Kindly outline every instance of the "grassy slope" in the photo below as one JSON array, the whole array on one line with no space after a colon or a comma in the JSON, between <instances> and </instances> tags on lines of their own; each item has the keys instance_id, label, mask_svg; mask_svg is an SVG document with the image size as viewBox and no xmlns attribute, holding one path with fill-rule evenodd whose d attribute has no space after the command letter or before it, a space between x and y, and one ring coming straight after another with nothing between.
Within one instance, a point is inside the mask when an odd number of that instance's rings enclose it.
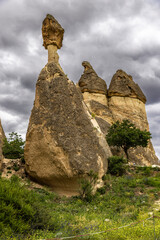
<instances>
[{"instance_id":1,"label":"grassy slope","mask_svg":"<svg viewBox=\"0 0 160 240\"><path fill-rule=\"evenodd\" d=\"M160 171L151 170L150 168L135 168L129 169L127 176L117 177L106 175L105 184L106 193L101 195L98 191L90 203L75 197L71 198L61 198L46 190L41 189L27 190L27 187L15 177L10 180L0 179L1 204L0 227L1 234L0 239L36 239L60 237L99 232L133 223L148 218L153 209L153 204L155 200L160 199ZM140 239L149 240L154 239L154 226L153 218L144 222L139 223L130 227L123 228L105 233L82 237L76 239L108 239L112 240L131 239ZM160 218L155 219L155 227L156 239L160 239ZM160 211L156 211L155 215L160 217Z\"/></svg>"}]
</instances>

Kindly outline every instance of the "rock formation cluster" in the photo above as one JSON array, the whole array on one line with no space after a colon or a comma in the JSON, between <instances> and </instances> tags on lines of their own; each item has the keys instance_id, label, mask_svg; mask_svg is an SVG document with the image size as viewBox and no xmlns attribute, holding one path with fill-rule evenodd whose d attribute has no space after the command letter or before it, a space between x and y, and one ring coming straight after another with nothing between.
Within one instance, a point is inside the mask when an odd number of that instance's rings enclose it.
<instances>
[{"instance_id":1,"label":"rock formation cluster","mask_svg":"<svg viewBox=\"0 0 160 240\"><path fill-rule=\"evenodd\" d=\"M87 175L91 170L98 174L100 180L107 170L107 158L111 156L111 152L103 134L97 121L93 118L83 100L83 97L80 91L75 85L74 83L67 78L56 59L52 58L42 70L39 76L36 86L36 93L35 100L30 119L26 139L25 152L26 170L32 178L40 182L51 186L53 190L61 194L70 195L78 194L79 184L79 180ZM52 36L53 40L48 41L44 39L44 46L48 46L48 54L54 56L58 54L55 50L54 53L49 52L51 48L49 46L61 47L62 43L60 41L63 37L59 33L59 26L55 20L55 23L49 14L43 22L42 31L44 37L44 27L45 29L45 36ZM52 27L45 28L44 24L50 24L51 20ZM57 34L57 39L53 34ZM104 80L102 80L104 86L105 84Z\"/></svg>"},{"instance_id":2,"label":"rock formation cluster","mask_svg":"<svg viewBox=\"0 0 160 240\"><path fill-rule=\"evenodd\" d=\"M106 85L103 92L101 89L101 94L98 94L98 91L94 90L92 86L95 81L95 77L93 76L93 72L96 73L88 62L86 66L90 66L90 71L85 69L86 62L81 63L84 67L84 72L81 77L78 83L84 98L84 100L90 111L94 115L100 126L100 127L104 134L107 134L108 129L112 123L118 120L121 121L124 119L128 119L129 120L142 130L149 130L149 126L146 113L145 106L146 98L139 86L133 80L131 76L126 73L122 70L117 70L112 79L108 90L106 95ZM157 164L158 160L155 154L151 141L150 141L147 148L138 147L135 149L129 149L129 158L132 163L143 165ZM113 147L111 149L113 155L124 155L123 151ZM105 81L100 79L97 75L96 81ZM97 88L99 90L99 84Z\"/></svg>"},{"instance_id":3,"label":"rock formation cluster","mask_svg":"<svg viewBox=\"0 0 160 240\"><path fill-rule=\"evenodd\" d=\"M128 75L122 70L118 70L114 75L112 79L108 91L105 81L99 77L89 62L85 61L81 64L84 66L84 71L76 87L73 82L69 80L63 71L59 63L59 57L57 51L62 45L64 30L54 17L48 14L44 20L42 26L43 45L48 51L48 64L42 69L36 84L36 92L34 104L31 114L26 137L25 154L26 170L31 178L41 183L47 184L55 191L61 194L70 195L74 195L78 193L79 189L79 179L86 178L91 170L99 175L99 181L107 170L107 158L113 154L125 154L114 148L109 148L105 139L108 129L112 123L118 120L128 119L142 129L149 129L145 108L146 98L138 85L133 81L132 77ZM155 154L151 141L146 149L140 148L130 150L129 157L132 162L147 165L157 163L158 160Z\"/></svg>"}]
</instances>

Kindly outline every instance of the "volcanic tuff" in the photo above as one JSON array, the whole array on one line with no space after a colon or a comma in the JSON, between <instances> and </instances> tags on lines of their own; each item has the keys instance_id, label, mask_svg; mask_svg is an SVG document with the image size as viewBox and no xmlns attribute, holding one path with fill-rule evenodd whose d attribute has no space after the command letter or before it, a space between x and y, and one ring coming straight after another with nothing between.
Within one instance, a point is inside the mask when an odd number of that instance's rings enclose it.
<instances>
[{"instance_id":1,"label":"volcanic tuff","mask_svg":"<svg viewBox=\"0 0 160 240\"><path fill-rule=\"evenodd\" d=\"M118 70L113 76L108 91L106 95L102 94L98 95L97 97L88 91L86 94L81 87L81 83L84 73L82 75L79 81L78 85L80 86L85 102L90 110L94 115L100 126L104 134L107 134L108 129L110 124L118 120L121 121L124 119L128 119L132 122L139 128L142 130L149 129L145 107L146 98L139 86L133 80L131 76L126 73L122 70ZM144 165L156 164L158 163L158 159L155 154L151 141L150 141L147 148L138 147L135 149L129 149L129 161ZM120 155L124 154L122 150L112 147L111 150L114 155ZM85 82L90 81L90 85L94 84L95 80L92 76L87 75L89 79L85 78ZM86 71L84 68L84 72Z\"/></svg>"},{"instance_id":2,"label":"volcanic tuff","mask_svg":"<svg viewBox=\"0 0 160 240\"><path fill-rule=\"evenodd\" d=\"M105 137L111 124L117 120L128 119L142 129L149 129L145 108L146 99L142 91L129 75L122 70L118 70L114 75L108 90L105 81L99 77L89 62L85 61L82 63L84 71L77 85L76 85L67 78L59 63L59 57L57 51L62 45L64 30L54 17L48 14L44 20L42 25L43 45L48 51L48 62L41 72L36 85L36 92L34 104L30 118L26 139L25 152L26 170L30 177L41 183L51 186L53 190L61 194L70 195L74 195L78 193L79 189L79 179L86 178L91 170L98 173L99 179L107 172L107 158L113 154L125 154L121 151L119 151L115 148L110 149L105 139ZM147 165L155 163L157 164L158 160L155 154L151 141L146 149L140 148L129 151L129 159L133 162Z\"/></svg>"},{"instance_id":3,"label":"volcanic tuff","mask_svg":"<svg viewBox=\"0 0 160 240\"><path fill-rule=\"evenodd\" d=\"M78 194L79 188L79 179L87 176L91 169L98 174L100 179L107 170L107 159L111 154L109 147L106 142L105 138L96 120L92 117L83 101L83 98L81 93L74 83L67 78L56 59L52 58L54 61L49 61L40 74L36 86L36 93L35 100L30 119L26 139L25 152L26 170L33 179L51 186L53 190L61 194L70 195ZM55 41L51 41L52 45L56 45ZM53 55L57 54L55 51Z\"/></svg>"}]
</instances>

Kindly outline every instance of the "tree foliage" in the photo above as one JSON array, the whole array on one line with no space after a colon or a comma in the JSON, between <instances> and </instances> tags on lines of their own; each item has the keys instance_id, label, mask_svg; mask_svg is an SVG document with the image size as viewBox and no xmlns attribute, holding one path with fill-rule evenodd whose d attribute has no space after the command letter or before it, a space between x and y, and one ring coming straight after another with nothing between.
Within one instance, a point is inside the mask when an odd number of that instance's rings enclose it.
<instances>
[{"instance_id":1,"label":"tree foliage","mask_svg":"<svg viewBox=\"0 0 160 240\"><path fill-rule=\"evenodd\" d=\"M108 173L112 174L110 175L122 176L126 171L126 167L127 159L124 158L119 156L112 156L108 158Z\"/></svg>"},{"instance_id":2,"label":"tree foliage","mask_svg":"<svg viewBox=\"0 0 160 240\"><path fill-rule=\"evenodd\" d=\"M118 121L112 124L107 135L106 134L106 139L109 145L112 146L122 147L122 148L126 154L128 160L128 149L132 147L132 148L136 148L138 146L146 147L148 144L149 139L151 138L151 134L149 131L145 130L143 131L138 128L136 128L136 126L128 120L123 120L121 123Z\"/></svg>"},{"instance_id":3,"label":"tree foliage","mask_svg":"<svg viewBox=\"0 0 160 240\"><path fill-rule=\"evenodd\" d=\"M2 149L4 157L11 159L13 159L22 158L24 153L24 143L25 143L22 138L21 136L14 132L13 132L9 134L9 139L5 138L3 142L3 146Z\"/></svg>"}]
</instances>

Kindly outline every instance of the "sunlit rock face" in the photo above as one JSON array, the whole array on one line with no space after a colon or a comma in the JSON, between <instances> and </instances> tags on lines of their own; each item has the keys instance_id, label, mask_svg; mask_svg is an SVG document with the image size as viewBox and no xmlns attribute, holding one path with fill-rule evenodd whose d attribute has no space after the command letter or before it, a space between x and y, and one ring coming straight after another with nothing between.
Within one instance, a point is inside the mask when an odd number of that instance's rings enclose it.
<instances>
[{"instance_id":1,"label":"sunlit rock face","mask_svg":"<svg viewBox=\"0 0 160 240\"><path fill-rule=\"evenodd\" d=\"M87 69L85 68L83 73L78 83L83 95L84 100L89 110L98 122L103 133L106 135L111 124L117 120L122 121L124 118L129 120L142 130L149 130L149 126L146 113L145 106L146 98L139 86L133 80L131 76L126 73L122 70L118 70L113 76L108 91L107 90L107 86L102 88L99 82L104 82L95 72L92 67L88 67ZM158 159L155 154L151 141L150 141L147 148L138 147L138 148L129 150L129 158L131 162L143 165L149 165L158 163ZM110 147L113 155L125 155L123 151L114 147ZM82 64L84 67L86 65ZM92 66L90 64L87 65Z\"/></svg>"},{"instance_id":2,"label":"sunlit rock face","mask_svg":"<svg viewBox=\"0 0 160 240\"><path fill-rule=\"evenodd\" d=\"M3 157L2 153L3 139L5 138L5 134L0 120L0 171L2 166L2 161Z\"/></svg>"},{"instance_id":3,"label":"sunlit rock face","mask_svg":"<svg viewBox=\"0 0 160 240\"><path fill-rule=\"evenodd\" d=\"M60 194L69 195L67 196L79 194L79 181L82 177L86 177L91 170L98 174L100 180L107 170L107 158L111 155L111 151L97 122L90 114L86 105L85 104L81 93L74 83L67 78L56 59L53 59L53 61L49 61L40 74L36 86L36 92L34 104L30 118L26 139L25 152L26 170L30 177L41 183L43 183L51 187L55 191Z\"/></svg>"},{"instance_id":4,"label":"sunlit rock face","mask_svg":"<svg viewBox=\"0 0 160 240\"><path fill-rule=\"evenodd\" d=\"M113 76L109 87L108 94L108 105L113 115L114 121L126 119L130 120L133 123L142 130L149 130L149 126L146 113L145 106L146 98L139 86L133 80L131 76L126 73L122 70L118 70ZM129 158L131 162L143 165L149 165L158 163L158 159L155 154L151 141L150 141L147 148L138 147L135 149L129 149ZM112 151L114 155L117 152Z\"/></svg>"}]
</instances>

